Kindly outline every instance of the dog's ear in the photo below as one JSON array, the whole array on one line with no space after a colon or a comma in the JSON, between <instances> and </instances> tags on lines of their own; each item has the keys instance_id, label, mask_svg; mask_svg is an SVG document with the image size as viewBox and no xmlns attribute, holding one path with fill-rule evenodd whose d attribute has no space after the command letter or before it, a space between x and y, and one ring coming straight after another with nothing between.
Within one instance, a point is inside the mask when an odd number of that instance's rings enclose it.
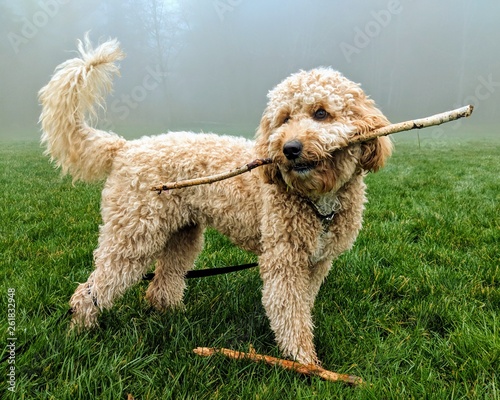
<instances>
[{"instance_id":1,"label":"dog's ear","mask_svg":"<svg viewBox=\"0 0 500 400\"><path fill-rule=\"evenodd\" d=\"M392 141L387 137L380 137L361 144L362 154L360 161L361 167L366 171L376 172L385 165L385 163L392 153ZM359 120L358 130L358 134L362 134L366 132L370 131L389 125L388 119L374 106L374 102L372 100L368 100L368 104L371 106L369 110L365 110L366 114Z\"/></svg>"},{"instance_id":2,"label":"dog's ear","mask_svg":"<svg viewBox=\"0 0 500 400\"><path fill-rule=\"evenodd\" d=\"M355 86L349 93L351 97L349 104L349 110L351 114L351 122L356 128L356 134L363 134L367 132L391 124L385 116L376 106L375 102L364 93L359 86Z\"/></svg>"},{"instance_id":3,"label":"dog's ear","mask_svg":"<svg viewBox=\"0 0 500 400\"><path fill-rule=\"evenodd\" d=\"M392 152L392 144L391 140L387 137L380 137L361 144L362 154L360 160L360 164L362 168L366 171L376 172L385 165L386 161Z\"/></svg>"},{"instance_id":4,"label":"dog's ear","mask_svg":"<svg viewBox=\"0 0 500 400\"><path fill-rule=\"evenodd\" d=\"M257 157L262 159L269 158L268 150L269 146L268 142L271 130L271 121L269 117L265 111L256 134L255 143L255 149ZM278 168L273 164L268 164L270 165L265 165L258 168L259 173L264 182L271 184L276 183L277 178L279 174Z\"/></svg>"},{"instance_id":5,"label":"dog's ear","mask_svg":"<svg viewBox=\"0 0 500 400\"><path fill-rule=\"evenodd\" d=\"M356 135L362 135L367 132L389 125L391 123L376 106L374 101L368 98L362 90L352 92L354 101L351 107L354 116L352 123L356 128ZM391 155L393 146L391 140L387 137L380 137L361 144L362 154L360 160L360 166L366 171L376 172L383 166L390 155Z\"/></svg>"}]
</instances>

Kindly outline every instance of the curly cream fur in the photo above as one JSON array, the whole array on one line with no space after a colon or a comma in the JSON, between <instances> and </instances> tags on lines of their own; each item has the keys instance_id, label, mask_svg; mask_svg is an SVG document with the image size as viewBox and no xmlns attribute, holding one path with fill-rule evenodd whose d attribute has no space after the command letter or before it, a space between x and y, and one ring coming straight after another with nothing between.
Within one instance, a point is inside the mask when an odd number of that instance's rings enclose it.
<instances>
[{"instance_id":1,"label":"curly cream fur","mask_svg":"<svg viewBox=\"0 0 500 400\"><path fill-rule=\"evenodd\" d=\"M184 278L203 246L203 229L209 225L228 236L235 244L258 255L263 286L263 303L278 344L285 355L306 363L318 362L313 343L313 324L311 313L316 295L335 258L351 247L361 227L365 196L364 177L367 171L377 171L391 152L391 143L386 137L338 151L336 146L349 140L351 136L389 124L387 120L358 86L330 68L321 68L292 75L272 90L254 142L235 137L179 132L127 141L115 134L94 129L85 122L86 114L91 113L95 104L102 105L105 92L111 89L112 76L119 72L114 63L124 57L117 42L112 39L93 50L87 40L79 45L81 56L61 64L50 82L40 91L42 136L47 152L64 173L69 173L75 178L89 181L106 177L102 198L102 224L97 248L94 253L95 268L87 282L79 285L70 301L74 312L72 322L78 328L95 326L100 309L112 307L114 301L129 287L138 282L155 260L156 274L146 293L147 300L158 310L181 306L185 286ZM260 173L249 173L209 185L180 189L159 195L149 190L153 183L210 175L231 169L257 157L273 159L273 164L260 168ZM299 141L304 148L296 159L290 160L284 154L284 145L291 141ZM324 213L335 210L333 220L327 224L318 217L318 210ZM314 113L321 108L329 113L324 120L314 119ZM306 169L298 170L297 165L308 165Z\"/></svg>"}]
</instances>

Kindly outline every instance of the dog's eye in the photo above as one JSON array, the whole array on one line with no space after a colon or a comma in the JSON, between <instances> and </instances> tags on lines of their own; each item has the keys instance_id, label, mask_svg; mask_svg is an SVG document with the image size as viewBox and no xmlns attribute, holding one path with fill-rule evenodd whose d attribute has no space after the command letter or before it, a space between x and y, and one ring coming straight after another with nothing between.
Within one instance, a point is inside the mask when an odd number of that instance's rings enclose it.
<instances>
[{"instance_id":1,"label":"dog's eye","mask_svg":"<svg viewBox=\"0 0 500 400\"><path fill-rule=\"evenodd\" d=\"M290 119L290 116L285 116L287 117L284 117L282 124L283 124L287 123Z\"/></svg>"},{"instance_id":2,"label":"dog's eye","mask_svg":"<svg viewBox=\"0 0 500 400\"><path fill-rule=\"evenodd\" d=\"M321 108L314 112L313 117L314 119L320 121L325 120L328 116L329 115L327 111Z\"/></svg>"}]
</instances>

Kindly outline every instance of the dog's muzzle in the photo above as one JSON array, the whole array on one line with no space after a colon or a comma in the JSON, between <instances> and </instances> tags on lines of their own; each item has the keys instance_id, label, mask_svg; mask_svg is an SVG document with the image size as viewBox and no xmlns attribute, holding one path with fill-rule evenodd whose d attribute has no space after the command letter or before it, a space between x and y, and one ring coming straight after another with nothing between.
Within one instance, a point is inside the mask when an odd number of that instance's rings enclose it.
<instances>
[{"instance_id":1,"label":"dog's muzzle","mask_svg":"<svg viewBox=\"0 0 500 400\"><path fill-rule=\"evenodd\" d=\"M304 174L312 170L316 167L317 163L313 162L304 162L299 160L301 156L303 151L303 147L302 143L298 140L292 140L285 143L283 147L283 153L290 162L288 171L293 171L300 174Z\"/></svg>"}]
</instances>

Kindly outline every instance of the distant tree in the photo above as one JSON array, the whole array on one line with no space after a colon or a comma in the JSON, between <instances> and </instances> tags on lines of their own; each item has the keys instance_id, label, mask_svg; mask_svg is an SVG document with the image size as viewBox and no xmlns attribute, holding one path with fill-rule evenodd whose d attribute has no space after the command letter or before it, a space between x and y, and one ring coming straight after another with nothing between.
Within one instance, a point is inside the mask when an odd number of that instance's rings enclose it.
<instances>
[{"instance_id":1,"label":"distant tree","mask_svg":"<svg viewBox=\"0 0 500 400\"><path fill-rule=\"evenodd\" d=\"M143 0L139 1L129 0L124 1L114 0L106 0L106 12L110 27L115 31L126 50L133 51L136 59L130 61L131 67L136 69L136 73L142 70L142 73L154 70L155 76L162 76L157 81L159 88L149 95L148 100L160 94L163 112L162 116L164 125L170 121L168 104L169 92L168 87L169 65L182 48L183 41L182 35L188 28L187 19L182 8L177 1L167 0Z\"/></svg>"},{"instance_id":2,"label":"distant tree","mask_svg":"<svg viewBox=\"0 0 500 400\"><path fill-rule=\"evenodd\" d=\"M148 34L149 45L157 54L157 59L161 67L163 72L167 73L169 59L175 56L182 47L182 43L181 36L182 32L188 28L187 20L178 2L161 0L144 0L143 23L144 28Z\"/></svg>"}]
</instances>

